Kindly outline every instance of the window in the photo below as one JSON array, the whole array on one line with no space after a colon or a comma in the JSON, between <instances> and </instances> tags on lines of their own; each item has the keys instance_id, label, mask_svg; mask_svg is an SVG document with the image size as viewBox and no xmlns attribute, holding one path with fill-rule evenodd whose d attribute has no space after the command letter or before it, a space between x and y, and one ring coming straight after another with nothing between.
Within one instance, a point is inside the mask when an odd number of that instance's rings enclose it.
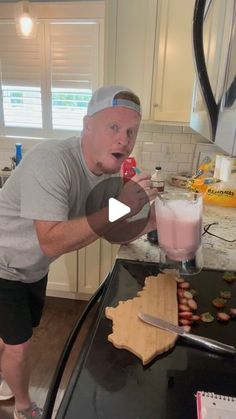
<instances>
[{"instance_id":1,"label":"window","mask_svg":"<svg viewBox=\"0 0 236 419\"><path fill-rule=\"evenodd\" d=\"M86 113L88 103L94 90L102 84L103 42L103 19L99 18L65 19L40 19L37 28L37 36L33 39L21 39L16 34L15 23L11 21L0 21L0 134L34 137L56 138L76 134L82 129L83 118Z\"/></svg>"}]
</instances>

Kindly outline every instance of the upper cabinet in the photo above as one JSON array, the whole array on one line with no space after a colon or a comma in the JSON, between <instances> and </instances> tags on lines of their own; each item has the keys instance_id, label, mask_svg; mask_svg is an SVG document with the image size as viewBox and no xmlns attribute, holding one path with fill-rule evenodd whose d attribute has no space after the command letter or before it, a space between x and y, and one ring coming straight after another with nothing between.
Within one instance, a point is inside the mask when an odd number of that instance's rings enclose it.
<instances>
[{"instance_id":1,"label":"upper cabinet","mask_svg":"<svg viewBox=\"0 0 236 419\"><path fill-rule=\"evenodd\" d=\"M131 88L140 96L143 107L143 121L189 122L191 106L194 74L192 56L191 28L194 4L194 0L181 0L181 14L178 0L120 0L107 0L106 4L105 53L105 83L124 84Z\"/></svg>"},{"instance_id":2,"label":"upper cabinet","mask_svg":"<svg viewBox=\"0 0 236 419\"><path fill-rule=\"evenodd\" d=\"M156 46L154 62L153 93L152 108L153 106L153 120L160 121L188 122L190 118L194 76L193 60L192 53L192 21L194 6L194 0L181 0L181 10L179 0L163 0L158 2L158 6L156 32Z\"/></svg>"}]
</instances>

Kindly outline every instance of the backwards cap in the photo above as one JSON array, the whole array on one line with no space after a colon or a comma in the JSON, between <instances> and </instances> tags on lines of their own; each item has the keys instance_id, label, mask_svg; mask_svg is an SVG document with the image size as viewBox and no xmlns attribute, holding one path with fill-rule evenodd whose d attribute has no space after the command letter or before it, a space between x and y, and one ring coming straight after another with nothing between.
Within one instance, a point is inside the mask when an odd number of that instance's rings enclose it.
<instances>
[{"instance_id":1,"label":"backwards cap","mask_svg":"<svg viewBox=\"0 0 236 419\"><path fill-rule=\"evenodd\" d=\"M141 115L142 112L139 99L138 98L133 91L126 87L122 86L113 85L111 86L104 86L98 89L94 92L90 101L88 105L87 112L87 116L91 116L96 113L105 109L119 106L131 109L135 111ZM130 98L116 98L116 94L117 95L121 93L126 93L130 93L135 97L138 103L136 103Z\"/></svg>"}]
</instances>

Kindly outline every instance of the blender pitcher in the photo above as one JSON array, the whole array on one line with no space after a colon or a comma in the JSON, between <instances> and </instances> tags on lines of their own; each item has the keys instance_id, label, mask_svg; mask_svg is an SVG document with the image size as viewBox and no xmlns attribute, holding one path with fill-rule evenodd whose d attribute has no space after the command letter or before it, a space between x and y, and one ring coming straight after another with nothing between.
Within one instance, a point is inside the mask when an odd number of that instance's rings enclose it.
<instances>
[{"instance_id":1,"label":"blender pitcher","mask_svg":"<svg viewBox=\"0 0 236 419\"><path fill-rule=\"evenodd\" d=\"M203 209L202 194L191 191L189 192L177 192L163 193L155 200L155 208L160 251L160 268L172 268L177 270L182 274L197 274L202 268L203 264L201 248L202 224L202 207Z\"/></svg>"}]
</instances>

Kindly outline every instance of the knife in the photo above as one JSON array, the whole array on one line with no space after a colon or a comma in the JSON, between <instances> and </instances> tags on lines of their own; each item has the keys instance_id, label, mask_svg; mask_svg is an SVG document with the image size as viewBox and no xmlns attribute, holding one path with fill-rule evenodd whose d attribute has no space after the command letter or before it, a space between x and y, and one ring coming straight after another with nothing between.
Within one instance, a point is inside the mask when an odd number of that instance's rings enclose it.
<instances>
[{"instance_id":1,"label":"knife","mask_svg":"<svg viewBox=\"0 0 236 419\"><path fill-rule=\"evenodd\" d=\"M200 336L189 333L185 331L183 327L175 325L167 321L147 314L140 312L137 316L143 321L156 327L173 332L190 341L198 345L208 349L212 351L218 352L222 354L229 354L234 355L236 352L236 347L232 346L219 342L215 340Z\"/></svg>"}]
</instances>

